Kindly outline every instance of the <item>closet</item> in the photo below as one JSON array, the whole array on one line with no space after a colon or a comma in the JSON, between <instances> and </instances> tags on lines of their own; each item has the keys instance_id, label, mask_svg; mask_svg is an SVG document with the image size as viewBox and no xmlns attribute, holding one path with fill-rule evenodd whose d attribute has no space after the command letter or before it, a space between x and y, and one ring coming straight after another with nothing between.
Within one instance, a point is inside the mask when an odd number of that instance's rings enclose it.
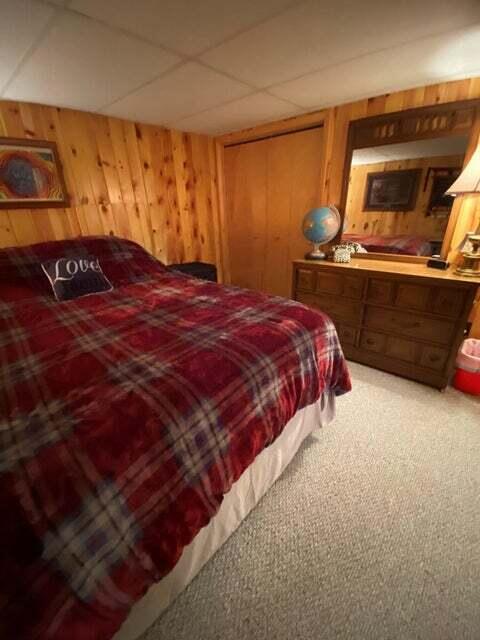
<instances>
[{"instance_id":1,"label":"closet","mask_svg":"<svg viewBox=\"0 0 480 640\"><path fill-rule=\"evenodd\" d=\"M300 230L303 217L310 208L320 205L320 175L322 167L322 144L323 128L318 127L227 146L224 153L227 237L229 246L231 277L232 284L262 291L272 294L290 297L292 260L303 256L309 246Z\"/></svg>"}]
</instances>

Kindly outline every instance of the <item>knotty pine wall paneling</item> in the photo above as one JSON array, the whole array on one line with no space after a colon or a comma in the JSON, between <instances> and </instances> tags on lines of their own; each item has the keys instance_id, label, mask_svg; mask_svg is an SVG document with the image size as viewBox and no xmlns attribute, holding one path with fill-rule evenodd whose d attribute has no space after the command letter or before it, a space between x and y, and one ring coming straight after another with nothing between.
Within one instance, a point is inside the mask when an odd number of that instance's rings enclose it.
<instances>
[{"instance_id":1,"label":"knotty pine wall paneling","mask_svg":"<svg viewBox=\"0 0 480 640\"><path fill-rule=\"evenodd\" d=\"M319 124L323 124L323 137L321 159L319 192L321 203L340 205L348 130L350 121L371 116L397 112L408 109L444 103L480 98L480 76L462 80L447 82L390 93L275 122L270 123L220 136L217 141L223 146L234 144L280 133L294 131ZM466 232L477 227L480 223L480 196L464 196L455 199L445 236L445 245L448 250L448 259L453 262L457 259L459 245ZM471 138L465 158L466 163L469 159L475 148L480 142L480 117L478 117ZM236 261L236 248L234 243L229 242L225 227L222 232L226 237L231 265ZM474 322L473 335L480 337L480 304L478 304ZM226 215L228 219L228 206L226 202ZM232 281L235 285L235 279L232 272Z\"/></svg>"},{"instance_id":2,"label":"knotty pine wall paneling","mask_svg":"<svg viewBox=\"0 0 480 640\"><path fill-rule=\"evenodd\" d=\"M136 241L165 263L199 260L216 263L221 274L223 268L219 235L216 145L215 140L206 136L185 133L80 111L18 102L0 101L0 136L48 140L56 142L63 167L68 191L71 197L71 207L64 209L0 209L0 246L4 247L93 234L113 234Z\"/></svg>"},{"instance_id":3,"label":"knotty pine wall paneling","mask_svg":"<svg viewBox=\"0 0 480 640\"><path fill-rule=\"evenodd\" d=\"M426 182L428 172L430 168L441 167L463 167L463 155L443 156L381 162L352 166L350 172L346 208L346 220L345 233L381 235L398 235L403 234L421 236L430 240L442 241L445 233L448 220L448 216L442 215L426 215L433 183L433 173L429 174L428 182ZM414 209L406 211L363 211L367 182L367 174L374 172L383 172L416 169L421 170Z\"/></svg>"}]
</instances>

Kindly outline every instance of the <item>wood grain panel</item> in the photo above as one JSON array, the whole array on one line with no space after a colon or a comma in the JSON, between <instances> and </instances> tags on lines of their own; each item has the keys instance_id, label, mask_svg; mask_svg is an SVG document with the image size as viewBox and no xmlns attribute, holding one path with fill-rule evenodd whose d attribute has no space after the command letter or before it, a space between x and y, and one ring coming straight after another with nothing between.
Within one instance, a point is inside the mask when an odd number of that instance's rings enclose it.
<instances>
[{"instance_id":1,"label":"wood grain panel","mask_svg":"<svg viewBox=\"0 0 480 640\"><path fill-rule=\"evenodd\" d=\"M0 136L50 140L56 142L63 167L68 191L71 197L71 205L68 209L0 210L0 246L12 246L92 234L113 234L135 240L165 263L199 260L215 263L221 273L223 265L218 250L218 208L216 146L215 140L206 136L190 134L74 110L18 102L0 101Z\"/></svg>"},{"instance_id":2,"label":"wood grain panel","mask_svg":"<svg viewBox=\"0 0 480 640\"><path fill-rule=\"evenodd\" d=\"M454 366L456 354L467 325L467 315L480 280L476 283L470 279L456 276L452 270L440 272L427 268L425 264L405 263L395 264L377 259L361 259L350 264L319 261L298 260L294 262L293 287L292 294L294 299L325 312L330 315L335 324L347 357L360 362L441 388L447 386ZM321 282L334 283L346 278L359 281L354 290L366 292L359 301L349 299L349 289L328 285L323 293L303 291L297 284L305 282ZM442 306L442 302L452 305L448 316Z\"/></svg>"},{"instance_id":3,"label":"wood grain panel","mask_svg":"<svg viewBox=\"0 0 480 640\"><path fill-rule=\"evenodd\" d=\"M471 313L470 320L472 324L469 336L473 338L480 339L480 286L479 289L478 294Z\"/></svg>"},{"instance_id":4,"label":"wood grain panel","mask_svg":"<svg viewBox=\"0 0 480 640\"><path fill-rule=\"evenodd\" d=\"M420 366L439 371L443 369L448 359L448 350L430 345L424 345L421 354L419 362Z\"/></svg>"},{"instance_id":5,"label":"wood grain panel","mask_svg":"<svg viewBox=\"0 0 480 640\"><path fill-rule=\"evenodd\" d=\"M463 167L463 156L459 155L449 156L411 159L398 161L392 161L352 166L350 173L346 210L346 233L356 233L370 235L396 235L405 234L425 237L430 240L442 241L447 227L448 216L426 215L433 183L433 176L431 172L427 181L428 169L436 167ZM363 211L368 173L385 171L404 170L408 169L420 169L419 186L414 209L407 211Z\"/></svg>"},{"instance_id":6,"label":"wood grain panel","mask_svg":"<svg viewBox=\"0 0 480 640\"><path fill-rule=\"evenodd\" d=\"M315 167L319 172L319 203L340 205L348 129L351 120L376 115L391 113L408 109L464 100L480 98L480 77L467 79L437 84L391 93L290 118L227 134L216 139L220 145L237 144L247 140L254 140L260 137L288 131L290 132L317 125L323 125L322 152L313 158L314 163L320 162L320 166ZM480 196L464 196L455 199L445 234L444 246L448 252L448 259L453 263L458 257L458 247L466 232L480 226ZM467 162L480 140L480 117L477 117L465 159ZM233 265L237 259L237 245L230 241L225 225L221 231L222 237ZM480 299L471 316L473 323L471 335L480 337ZM233 271L231 280L235 283Z\"/></svg>"},{"instance_id":7,"label":"wood grain panel","mask_svg":"<svg viewBox=\"0 0 480 640\"><path fill-rule=\"evenodd\" d=\"M434 305L437 305L437 295L438 289L433 290L428 287L415 284L403 283L399 283L397 286L396 294L394 302L395 306L403 308L423 311L428 310L431 297L434 299ZM458 316L458 309L456 309L453 315ZM452 289L452 290L457 295L457 291Z\"/></svg>"},{"instance_id":8,"label":"wood grain panel","mask_svg":"<svg viewBox=\"0 0 480 640\"><path fill-rule=\"evenodd\" d=\"M346 322L346 323L355 324L359 321L362 309L361 303L339 296L332 296L325 294L310 294L298 292L296 299L305 304L316 308L332 316L335 321Z\"/></svg>"},{"instance_id":9,"label":"wood grain panel","mask_svg":"<svg viewBox=\"0 0 480 640\"><path fill-rule=\"evenodd\" d=\"M263 276L267 229L266 224L267 157L268 141L262 141L230 148L226 150L224 163L225 171L226 221L225 231L229 243L231 280L234 284L255 289L263 289Z\"/></svg>"},{"instance_id":10,"label":"wood grain panel","mask_svg":"<svg viewBox=\"0 0 480 640\"><path fill-rule=\"evenodd\" d=\"M226 212L226 223L229 247L231 279L234 284L264 291L277 295L289 296L291 283L291 260L303 256L308 247L300 228L304 214L319 202L319 189L322 166L322 128L308 130L228 147L224 155Z\"/></svg>"},{"instance_id":11,"label":"wood grain panel","mask_svg":"<svg viewBox=\"0 0 480 640\"><path fill-rule=\"evenodd\" d=\"M453 323L435 318L426 317L419 314L408 312L401 312L394 309L390 309L367 306L364 321L365 326L406 336L415 337L419 339L429 340L448 345L453 335L453 331L454 327Z\"/></svg>"},{"instance_id":12,"label":"wood grain panel","mask_svg":"<svg viewBox=\"0 0 480 640\"><path fill-rule=\"evenodd\" d=\"M243 140L251 140L262 135L273 135L278 132L291 131L323 123L324 130L321 159L319 199L322 203L340 205L349 122L356 119L395 112L418 107L428 106L461 100L480 98L480 76L469 79L443 83L401 91L366 99L295 117L224 135L218 138L221 144L239 143ZM465 232L480 222L480 199L475 196L465 196L456 199L449 222L446 234L448 247L452 248L448 259L453 260L457 254L456 248ZM469 159L480 139L480 117L477 117L465 160Z\"/></svg>"},{"instance_id":13,"label":"wood grain panel","mask_svg":"<svg viewBox=\"0 0 480 640\"><path fill-rule=\"evenodd\" d=\"M298 269L296 272L296 286L298 290L309 292L314 292L316 288L316 273L309 269Z\"/></svg>"}]
</instances>

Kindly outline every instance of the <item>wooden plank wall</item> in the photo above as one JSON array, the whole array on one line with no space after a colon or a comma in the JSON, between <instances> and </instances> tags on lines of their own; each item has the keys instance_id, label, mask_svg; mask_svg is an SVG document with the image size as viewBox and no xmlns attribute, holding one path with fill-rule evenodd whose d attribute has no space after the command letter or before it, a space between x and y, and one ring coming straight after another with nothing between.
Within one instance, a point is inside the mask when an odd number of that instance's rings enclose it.
<instances>
[{"instance_id":1,"label":"wooden plank wall","mask_svg":"<svg viewBox=\"0 0 480 640\"><path fill-rule=\"evenodd\" d=\"M321 202L340 205L348 129L350 121L366 117L391 113L408 109L468 99L480 98L480 77L437 84L382 95L263 125L225 135L217 139L222 144L233 144L280 132L291 131L323 122L324 128L323 152L324 164L321 177ZM454 248L459 244L458 238L476 223L480 222L480 202L476 196L465 196L456 199L447 231L449 238L449 246L453 249L449 259L455 258ZM480 139L480 116L476 122L464 162L469 159Z\"/></svg>"},{"instance_id":2,"label":"wooden plank wall","mask_svg":"<svg viewBox=\"0 0 480 640\"><path fill-rule=\"evenodd\" d=\"M346 233L357 233L371 235L394 235L405 234L419 236L432 240L443 241L449 217L445 215L426 215L433 183L433 176L431 172L427 183L426 181L429 168L440 167L463 167L463 155L445 156L431 157L392 161L352 166L350 173L346 209ZM420 169L419 186L414 209L407 211L367 211L363 210L368 173L401 170Z\"/></svg>"},{"instance_id":3,"label":"wooden plank wall","mask_svg":"<svg viewBox=\"0 0 480 640\"><path fill-rule=\"evenodd\" d=\"M220 145L231 144L281 132L290 131L323 123L324 129L322 157L324 161L321 171L320 198L322 203L339 205L341 198L343 174L349 124L351 120L400 111L413 108L470 99L480 98L480 77L442 83L382 95L263 125L225 135L218 138ZM454 262L458 254L457 248L466 231L476 228L480 223L480 196L463 196L455 199L446 233L446 241L449 248L448 258ZM464 162L469 160L475 148L480 142L480 118L478 116ZM480 338L480 305L478 303L473 333ZM229 250L232 254L236 248L229 244ZM228 280L229 274L227 266L225 274Z\"/></svg>"},{"instance_id":4,"label":"wooden plank wall","mask_svg":"<svg viewBox=\"0 0 480 640\"><path fill-rule=\"evenodd\" d=\"M230 274L233 282L237 285L287 297L290 295L292 260L303 256L310 246L301 233L301 222L305 213L317 203L322 163L321 155L323 131L322 127L311 129L233 146L225 149L225 177L226 221L225 228L230 247Z\"/></svg>"},{"instance_id":5,"label":"wooden plank wall","mask_svg":"<svg viewBox=\"0 0 480 640\"><path fill-rule=\"evenodd\" d=\"M218 200L215 140L206 136L195 135L74 110L9 101L0 101L0 136L49 140L57 143L71 202L68 209L0 209L0 247L24 245L48 240L69 238L81 235L112 234L136 241L165 263L199 260L215 263L222 269L219 237Z\"/></svg>"}]
</instances>

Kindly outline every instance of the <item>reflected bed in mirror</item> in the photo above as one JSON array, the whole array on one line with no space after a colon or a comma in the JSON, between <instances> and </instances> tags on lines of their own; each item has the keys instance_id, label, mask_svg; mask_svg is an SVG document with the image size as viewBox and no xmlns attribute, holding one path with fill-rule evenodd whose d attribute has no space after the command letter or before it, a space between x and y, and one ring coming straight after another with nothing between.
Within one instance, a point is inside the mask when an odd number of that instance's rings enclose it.
<instances>
[{"instance_id":1,"label":"reflected bed in mirror","mask_svg":"<svg viewBox=\"0 0 480 640\"><path fill-rule=\"evenodd\" d=\"M430 256L440 254L442 244L454 198L443 195L461 172L468 143L467 135L453 135L358 149L353 150L348 185L342 241L358 242L369 252L410 256Z\"/></svg>"}]
</instances>

